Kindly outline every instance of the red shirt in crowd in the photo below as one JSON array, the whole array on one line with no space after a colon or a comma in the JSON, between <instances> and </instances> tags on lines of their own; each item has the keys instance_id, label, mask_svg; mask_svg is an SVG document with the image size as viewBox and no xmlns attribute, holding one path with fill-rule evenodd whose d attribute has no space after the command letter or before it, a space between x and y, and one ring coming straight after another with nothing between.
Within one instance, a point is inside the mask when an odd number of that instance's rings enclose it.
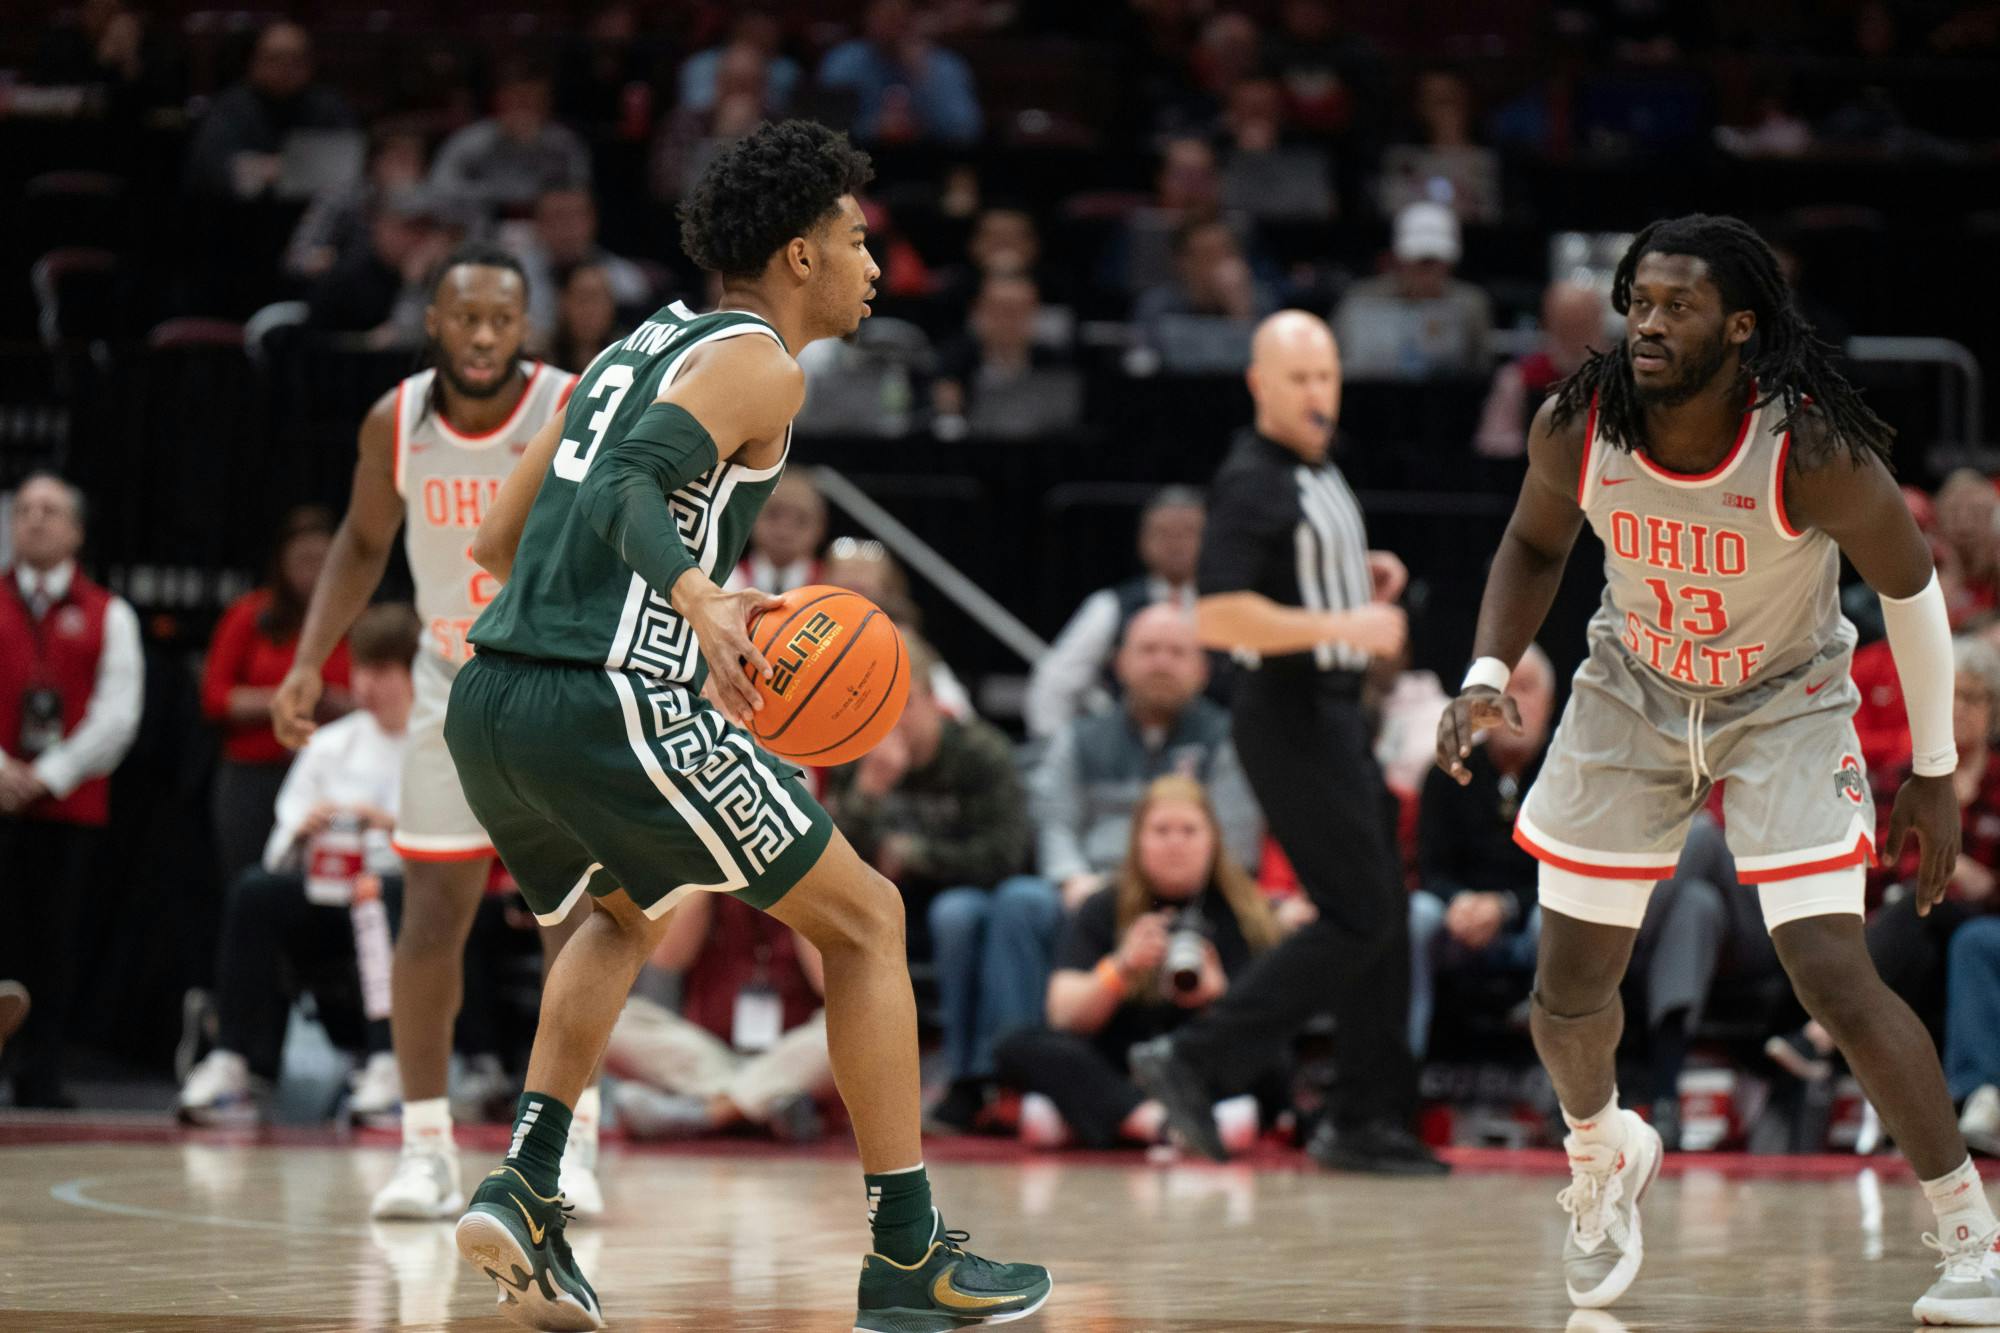
<instances>
[{"instance_id":1,"label":"red shirt in crowd","mask_svg":"<svg viewBox=\"0 0 2000 1333\"><path fill-rule=\"evenodd\" d=\"M276 688L292 666L298 646L296 633L282 643L271 640L257 625L271 602L269 589L259 588L239 598L226 610L214 634L205 667L202 686L202 708L206 717L222 725L224 736L223 757L234 762L252 764L284 763L290 754L277 739L269 721L228 722L228 701L231 690L238 686ZM347 643L340 641L322 672L322 680L328 685L344 689L349 686L350 668Z\"/></svg>"},{"instance_id":2,"label":"red shirt in crowd","mask_svg":"<svg viewBox=\"0 0 2000 1333\"><path fill-rule=\"evenodd\" d=\"M822 1005L800 965L794 937L789 927L727 894L716 894L707 937L682 982L682 1015L727 1042L732 1041L738 992L757 982L777 990L783 1009L783 1030L788 1031L807 1021Z\"/></svg>"}]
</instances>

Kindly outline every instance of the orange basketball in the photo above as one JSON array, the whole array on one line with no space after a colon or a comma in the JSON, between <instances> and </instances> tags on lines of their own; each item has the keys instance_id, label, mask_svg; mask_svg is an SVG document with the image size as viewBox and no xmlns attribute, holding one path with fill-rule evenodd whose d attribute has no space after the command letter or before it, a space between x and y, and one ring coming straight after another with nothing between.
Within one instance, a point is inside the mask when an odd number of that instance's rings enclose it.
<instances>
[{"instance_id":1,"label":"orange basketball","mask_svg":"<svg viewBox=\"0 0 2000 1333\"><path fill-rule=\"evenodd\" d=\"M762 613L749 626L751 638L774 670L771 680L755 682L765 705L752 718L752 733L769 752L802 765L827 768L856 760L880 743L898 722L907 702L911 663L901 636L889 617L864 596L836 587L812 584L784 595L785 606Z\"/></svg>"}]
</instances>

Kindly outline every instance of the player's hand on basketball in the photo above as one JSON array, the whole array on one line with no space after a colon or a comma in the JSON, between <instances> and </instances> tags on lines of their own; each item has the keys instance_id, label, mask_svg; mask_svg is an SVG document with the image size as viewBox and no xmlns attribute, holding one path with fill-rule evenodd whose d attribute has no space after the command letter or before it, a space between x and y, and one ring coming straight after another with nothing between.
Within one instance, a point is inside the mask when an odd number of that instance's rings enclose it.
<instances>
[{"instance_id":1,"label":"player's hand on basketball","mask_svg":"<svg viewBox=\"0 0 2000 1333\"><path fill-rule=\"evenodd\" d=\"M671 603L693 630L710 669L709 680L715 687L714 693L703 692L729 720L747 728L762 703L755 681L770 679L771 667L750 636L749 623L757 614L783 605L783 599L754 589L733 592L723 591L697 569L682 576L671 589Z\"/></svg>"},{"instance_id":2,"label":"player's hand on basketball","mask_svg":"<svg viewBox=\"0 0 2000 1333\"><path fill-rule=\"evenodd\" d=\"M1451 701L1439 721L1436 757L1438 765L1463 786L1470 781L1471 774L1464 761L1470 754L1478 734L1502 725L1517 733L1523 729L1519 708L1513 697L1486 686L1473 686Z\"/></svg>"},{"instance_id":3,"label":"player's hand on basketball","mask_svg":"<svg viewBox=\"0 0 2000 1333\"><path fill-rule=\"evenodd\" d=\"M1407 616L1402 607L1382 602L1375 603L1338 613L1340 626L1337 636L1340 640L1377 658L1392 658L1401 653L1407 639L1408 629Z\"/></svg>"},{"instance_id":4,"label":"player's hand on basketball","mask_svg":"<svg viewBox=\"0 0 2000 1333\"><path fill-rule=\"evenodd\" d=\"M1911 775L1895 798L1884 854L1891 865L1900 860L1907 838L1913 835L1919 840L1920 862L1916 885L1916 904L1919 915L1927 915L1946 893L1961 852L1961 814L1951 774L1932 777Z\"/></svg>"},{"instance_id":5,"label":"player's hand on basketball","mask_svg":"<svg viewBox=\"0 0 2000 1333\"><path fill-rule=\"evenodd\" d=\"M318 670L295 665L287 674L274 693L270 709L274 732L281 743L294 750L303 746L316 730L315 713L323 688Z\"/></svg>"}]
</instances>

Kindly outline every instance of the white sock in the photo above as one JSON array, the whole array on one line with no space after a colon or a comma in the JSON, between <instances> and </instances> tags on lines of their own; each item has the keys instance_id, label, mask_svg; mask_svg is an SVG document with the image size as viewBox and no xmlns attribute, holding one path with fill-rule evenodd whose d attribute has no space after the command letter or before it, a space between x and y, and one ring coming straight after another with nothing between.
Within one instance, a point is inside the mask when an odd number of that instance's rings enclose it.
<instances>
[{"instance_id":1,"label":"white sock","mask_svg":"<svg viewBox=\"0 0 2000 1333\"><path fill-rule=\"evenodd\" d=\"M447 1097L404 1102L402 1113L403 1142L405 1147L419 1147L448 1150L453 1144L453 1123Z\"/></svg>"},{"instance_id":2,"label":"white sock","mask_svg":"<svg viewBox=\"0 0 2000 1333\"><path fill-rule=\"evenodd\" d=\"M1615 1089L1612 1097L1605 1107L1593 1114L1582 1118L1574 1117L1564 1108L1563 1119L1570 1132L1569 1136L1577 1145L1594 1149L1603 1149L1616 1153L1625 1142L1626 1127Z\"/></svg>"},{"instance_id":3,"label":"white sock","mask_svg":"<svg viewBox=\"0 0 2000 1333\"><path fill-rule=\"evenodd\" d=\"M581 1092L572 1113L572 1119L568 1142L572 1144L581 1142L595 1148L598 1141L601 1109L601 1096L599 1086L592 1083Z\"/></svg>"},{"instance_id":4,"label":"white sock","mask_svg":"<svg viewBox=\"0 0 2000 1333\"><path fill-rule=\"evenodd\" d=\"M1936 1179L1922 1182L1923 1191L1933 1208L1938 1221L1938 1236L1948 1244L1966 1242L1991 1235L2000 1228L1970 1155L1951 1173Z\"/></svg>"}]
</instances>

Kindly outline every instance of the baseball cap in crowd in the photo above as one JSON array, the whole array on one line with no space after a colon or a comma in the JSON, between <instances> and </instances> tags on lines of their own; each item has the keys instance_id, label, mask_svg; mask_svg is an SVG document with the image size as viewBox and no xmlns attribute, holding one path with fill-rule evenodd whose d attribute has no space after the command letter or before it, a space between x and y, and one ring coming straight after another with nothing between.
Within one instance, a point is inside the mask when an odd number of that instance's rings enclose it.
<instances>
[{"instance_id":1,"label":"baseball cap in crowd","mask_svg":"<svg viewBox=\"0 0 2000 1333\"><path fill-rule=\"evenodd\" d=\"M1460 230L1456 215L1446 206L1431 201L1419 201L1407 205L1395 216L1393 250L1397 260L1407 262L1434 259L1455 265L1461 256Z\"/></svg>"}]
</instances>

